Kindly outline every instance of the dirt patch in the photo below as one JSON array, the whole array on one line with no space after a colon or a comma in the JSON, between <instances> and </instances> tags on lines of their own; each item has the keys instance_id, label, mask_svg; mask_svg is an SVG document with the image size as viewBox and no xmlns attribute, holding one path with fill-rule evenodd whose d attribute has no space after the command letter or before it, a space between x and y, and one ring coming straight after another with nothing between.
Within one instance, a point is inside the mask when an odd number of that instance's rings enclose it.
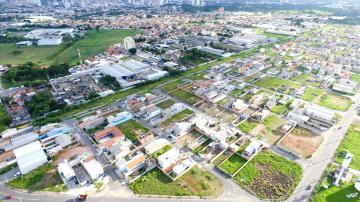
<instances>
[{"instance_id":1,"label":"dirt patch","mask_svg":"<svg viewBox=\"0 0 360 202\"><path fill-rule=\"evenodd\" d=\"M57 157L55 162L57 166L61 161L65 160L69 160L74 157L78 155L80 155L86 152L91 152L91 150L90 149L86 147L78 146L79 147L75 147L63 152Z\"/></svg>"},{"instance_id":2,"label":"dirt patch","mask_svg":"<svg viewBox=\"0 0 360 202\"><path fill-rule=\"evenodd\" d=\"M256 165L258 172L259 170L259 175L257 179L249 187L253 190L263 198L270 199L277 199L282 197L288 195L288 190L292 189L293 183L293 179L291 176L287 176L276 170L271 169L270 170L268 166L258 163Z\"/></svg>"},{"instance_id":3,"label":"dirt patch","mask_svg":"<svg viewBox=\"0 0 360 202\"><path fill-rule=\"evenodd\" d=\"M280 146L291 152L293 152L304 158L309 158L314 154L321 144L324 138L320 135L316 135L305 129L300 128L302 129L295 128L280 144Z\"/></svg>"},{"instance_id":4,"label":"dirt patch","mask_svg":"<svg viewBox=\"0 0 360 202\"><path fill-rule=\"evenodd\" d=\"M203 135L198 132L194 130L182 137L177 140L176 145L181 148L182 148L186 145L194 141L201 136Z\"/></svg>"}]
</instances>

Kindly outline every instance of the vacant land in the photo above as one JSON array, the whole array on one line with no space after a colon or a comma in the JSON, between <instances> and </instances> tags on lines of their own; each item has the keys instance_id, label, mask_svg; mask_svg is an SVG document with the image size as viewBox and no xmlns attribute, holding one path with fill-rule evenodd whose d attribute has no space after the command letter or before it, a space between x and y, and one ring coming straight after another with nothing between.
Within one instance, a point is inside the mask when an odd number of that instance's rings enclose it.
<instances>
[{"instance_id":1,"label":"vacant land","mask_svg":"<svg viewBox=\"0 0 360 202\"><path fill-rule=\"evenodd\" d=\"M304 158L309 158L314 154L321 144L323 140L323 138L321 135L317 135L306 129L298 127L291 131L291 132L288 136L281 141L280 146L284 147L285 149L298 155Z\"/></svg>"},{"instance_id":2,"label":"vacant land","mask_svg":"<svg viewBox=\"0 0 360 202\"><path fill-rule=\"evenodd\" d=\"M308 87L309 88L306 88L305 92L302 97L302 99L307 101L311 102L313 101L324 93L323 89L322 91L321 89Z\"/></svg>"},{"instance_id":3,"label":"vacant land","mask_svg":"<svg viewBox=\"0 0 360 202\"><path fill-rule=\"evenodd\" d=\"M322 96L319 102L319 105L335 110L342 111L346 111L350 108L352 103L351 99L346 97L328 93L327 95Z\"/></svg>"},{"instance_id":4,"label":"vacant land","mask_svg":"<svg viewBox=\"0 0 360 202\"><path fill-rule=\"evenodd\" d=\"M133 143L137 143L138 141L138 137L150 131L149 130L149 129L145 127L141 124L137 122L138 121L132 119L132 120L127 121L116 126L118 127L120 131L122 131L126 138L133 142Z\"/></svg>"},{"instance_id":5,"label":"vacant land","mask_svg":"<svg viewBox=\"0 0 360 202\"><path fill-rule=\"evenodd\" d=\"M135 30L102 30L98 31L92 30L88 32L86 37L77 41L69 47L64 49L64 47L60 45L58 46L48 46L26 47L18 47L14 44L0 44L0 64L20 64L28 62L36 63L42 65L58 64L67 63L74 65L79 62L77 51L78 48L81 53L83 59L94 56L103 52L111 45L113 44L122 42L125 37L137 34L139 32Z\"/></svg>"},{"instance_id":6,"label":"vacant land","mask_svg":"<svg viewBox=\"0 0 360 202\"><path fill-rule=\"evenodd\" d=\"M172 100L168 99L169 100L166 100L156 105L158 107L162 109L166 109L173 105L174 104L176 103Z\"/></svg>"},{"instance_id":7,"label":"vacant land","mask_svg":"<svg viewBox=\"0 0 360 202\"><path fill-rule=\"evenodd\" d=\"M166 84L161 87L161 90L166 91L164 92L169 92L177 89L178 86L184 83L183 81L179 79L179 80L174 81Z\"/></svg>"},{"instance_id":8,"label":"vacant land","mask_svg":"<svg viewBox=\"0 0 360 202\"><path fill-rule=\"evenodd\" d=\"M167 145L163 147L157 151L152 154L152 157L156 159L163 154L172 149L172 146L171 145Z\"/></svg>"},{"instance_id":9,"label":"vacant land","mask_svg":"<svg viewBox=\"0 0 360 202\"><path fill-rule=\"evenodd\" d=\"M261 139L269 144L273 144L277 141L284 135L280 130L281 126L285 124L286 122L285 120L278 116L274 114L271 114L265 118L263 122L257 122L249 120L249 121L242 123L239 127L243 132L248 131L247 133L253 136L255 136Z\"/></svg>"},{"instance_id":10,"label":"vacant land","mask_svg":"<svg viewBox=\"0 0 360 202\"><path fill-rule=\"evenodd\" d=\"M262 199L269 199L274 200L279 199L283 200L289 197L294 190L301 179L302 171L301 167L297 164L275 154L268 150L261 152L257 155L244 167L240 171L234 178L239 184L252 192Z\"/></svg>"},{"instance_id":11,"label":"vacant land","mask_svg":"<svg viewBox=\"0 0 360 202\"><path fill-rule=\"evenodd\" d=\"M266 77L255 82L254 84L264 88L281 92L286 92L288 89L293 88L300 88L300 84L293 82L289 80L286 80L275 77Z\"/></svg>"},{"instance_id":12,"label":"vacant land","mask_svg":"<svg viewBox=\"0 0 360 202\"><path fill-rule=\"evenodd\" d=\"M157 168L153 170L146 174L136 181L130 185L131 189L137 194L146 195L158 195L181 196L210 196L217 197L222 193L223 187L219 180L213 175L196 167L194 167L189 171L181 177L175 181L173 181L159 170Z\"/></svg>"},{"instance_id":13,"label":"vacant land","mask_svg":"<svg viewBox=\"0 0 360 202\"><path fill-rule=\"evenodd\" d=\"M350 163L350 167L357 170L360 170L360 123L354 123L348 130L346 136L342 141L336 152L336 157L335 161L341 164L343 161L347 152L349 152L354 155L352 162Z\"/></svg>"},{"instance_id":14,"label":"vacant land","mask_svg":"<svg viewBox=\"0 0 360 202\"><path fill-rule=\"evenodd\" d=\"M360 83L360 74L358 74L352 73L351 76L351 80L355 81L359 83Z\"/></svg>"},{"instance_id":15,"label":"vacant land","mask_svg":"<svg viewBox=\"0 0 360 202\"><path fill-rule=\"evenodd\" d=\"M66 190L66 188L61 178L58 173L54 164L50 163L48 163L33 171L29 173L12 180L7 183L8 186L21 189L25 189L31 191L42 191L61 192Z\"/></svg>"},{"instance_id":16,"label":"vacant land","mask_svg":"<svg viewBox=\"0 0 360 202\"><path fill-rule=\"evenodd\" d=\"M247 161L247 159L243 158L241 155L246 148L250 143L250 141L249 139L245 139L247 140L243 141L238 151L232 155L227 159L220 164L219 167L222 170L227 173L231 175L235 174L235 172L239 170L242 166L244 166Z\"/></svg>"},{"instance_id":17,"label":"vacant land","mask_svg":"<svg viewBox=\"0 0 360 202\"><path fill-rule=\"evenodd\" d=\"M50 57L56 53L59 47L55 46L42 46L32 47L34 46L26 47L18 47L14 44L0 44L0 64L15 64L13 65L22 64L27 62L31 62L39 64L48 64L51 59Z\"/></svg>"},{"instance_id":18,"label":"vacant land","mask_svg":"<svg viewBox=\"0 0 360 202\"><path fill-rule=\"evenodd\" d=\"M252 122L248 120L243 122L237 127L240 129L240 130L246 133L250 133L256 126L256 123Z\"/></svg>"},{"instance_id":19,"label":"vacant land","mask_svg":"<svg viewBox=\"0 0 360 202\"><path fill-rule=\"evenodd\" d=\"M183 119L193 114L194 112L189 109L186 109L181 112L174 115L164 121L160 124L161 127L165 127L169 126L174 123Z\"/></svg>"},{"instance_id":20,"label":"vacant land","mask_svg":"<svg viewBox=\"0 0 360 202\"><path fill-rule=\"evenodd\" d=\"M178 89L176 90L171 92L170 95L174 96L180 100L184 102L192 105L200 101L201 99L201 98L187 91L181 90L182 89Z\"/></svg>"}]
</instances>

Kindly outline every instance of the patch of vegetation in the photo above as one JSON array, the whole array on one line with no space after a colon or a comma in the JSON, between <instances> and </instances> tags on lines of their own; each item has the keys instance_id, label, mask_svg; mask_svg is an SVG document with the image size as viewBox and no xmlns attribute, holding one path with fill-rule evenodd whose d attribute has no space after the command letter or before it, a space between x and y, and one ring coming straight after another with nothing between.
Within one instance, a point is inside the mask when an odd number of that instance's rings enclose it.
<instances>
[{"instance_id":1,"label":"patch of vegetation","mask_svg":"<svg viewBox=\"0 0 360 202\"><path fill-rule=\"evenodd\" d=\"M184 83L183 81L179 79L179 80L174 81L167 84L161 87L161 91L162 90L166 92L169 92L173 90L177 89L177 86Z\"/></svg>"},{"instance_id":2,"label":"patch of vegetation","mask_svg":"<svg viewBox=\"0 0 360 202\"><path fill-rule=\"evenodd\" d=\"M256 126L256 124L249 121L245 121L241 123L238 127L239 129L245 133L250 133Z\"/></svg>"},{"instance_id":3,"label":"patch of vegetation","mask_svg":"<svg viewBox=\"0 0 360 202\"><path fill-rule=\"evenodd\" d=\"M11 68L7 71L6 71L2 77L3 83L6 88L25 85L24 86L34 85L38 85L46 82L48 78L54 78L63 76L67 75L70 67L68 64L51 65L50 67L46 68L39 68L35 63L28 63Z\"/></svg>"},{"instance_id":4,"label":"patch of vegetation","mask_svg":"<svg viewBox=\"0 0 360 202\"><path fill-rule=\"evenodd\" d=\"M7 129L11 123L11 118L7 113L4 106L1 103L0 106L0 132L1 132Z\"/></svg>"},{"instance_id":5,"label":"patch of vegetation","mask_svg":"<svg viewBox=\"0 0 360 202\"><path fill-rule=\"evenodd\" d=\"M99 80L100 83L104 86L114 91L120 90L121 88L121 87L116 78L112 76L108 75L104 75L106 76L101 77Z\"/></svg>"},{"instance_id":6,"label":"patch of vegetation","mask_svg":"<svg viewBox=\"0 0 360 202\"><path fill-rule=\"evenodd\" d=\"M356 82L360 83L360 74L358 74L352 73L351 75L351 79L352 81L356 81Z\"/></svg>"},{"instance_id":7,"label":"patch of vegetation","mask_svg":"<svg viewBox=\"0 0 360 202\"><path fill-rule=\"evenodd\" d=\"M190 64L188 63L198 65L203 63L211 61L211 60L220 59L221 57L217 55L203 51L200 50L196 48L193 48L193 49L185 51L179 59L178 62L183 65Z\"/></svg>"},{"instance_id":8,"label":"patch of vegetation","mask_svg":"<svg viewBox=\"0 0 360 202\"><path fill-rule=\"evenodd\" d=\"M225 161L219 165L219 169L220 168L227 173L231 175L233 174L247 162L247 160L239 155L240 154L235 153Z\"/></svg>"},{"instance_id":9,"label":"patch of vegetation","mask_svg":"<svg viewBox=\"0 0 360 202\"><path fill-rule=\"evenodd\" d=\"M55 165L51 163L47 163L39 168L17 178L11 180L6 184L9 186L15 188L23 189L31 191L44 191L57 192L61 192L66 190L66 186L64 185L62 180L57 171Z\"/></svg>"},{"instance_id":10,"label":"patch of vegetation","mask_svg":"<svg viewBox=\"0 0 360 202\"><path fill-rule=\"evenodd\" d=\"M293 82L289 80L286 80L275 77L266 77L255 82L255 85L271 90L286 91L284 90L280 90L279 88L283 89L296 88L300 88L300 84Z\"/></svg>"},{"instance_id":11,"label":"patch of vegetation","mask_svg":"<svg viewBox=\"0 0 360 202\"><path fill-rule=\"evenodd\" d=\"M56 102L53 98L52 93L51 95L50 91L40 91L42 92L38 92L35 96L32 97L31 101L25 103L26 106L28 110L32 117L39 117L44 115L45 114L55 110L60 109L65 107L65 105L64 103L60 104Z\"/></svg>"},{"instance_id":12,"label":"patch of vegetation","mask_svg":"<svg viewBox=\"0 0 360 202\"><path fill-rule=\"evenodd\" d=\"M353 123L349 128L345 137L337 149L335 161L340 164L342 163L344 159L347 152L348 152L354 155L352 162L350 163L350 167L357 170L360 170L360 149L359 151L360 145L360 124L358 123Z\"/></svg>"},{"instance_id":13,"label":"patch of vegetation","mask_svg":"<svg viewBox=\"0 0 360 202\"><path fill-rule=\"evenodd\" d=\"M8 165L0 169L0 175L4 174L16 167L17 167L17 164L15 163Z\"/></svg>"},{"instance_id":14,"label":"patch of vegetation","mask_svg":"<svg viewBox=\"0 0 360 202\"><path fill-rule=\"evenodd\" d=\"M141 124L139 123L135 120L131 119L116 126L125 136L125 137L131 141L135 144L138 143L138 137L144 134L149 132L149 129L145 127Z\"/></svg>"},{"instance_id":15,"label":"patch of vegetation","mask_svg":"<svg viewBox=\"0 0 360 202\"><path fill-rule=\"evenodd\" d=\"M192 93L179 89L176 90L171 92L170 95L174 96L184 102L192 105L200 101L202 99L197 96L192 94Z\"/></svg>"},{"instance_id":16,"label":"patch of vegetation","mask_svg":"<svg viewBox=\"0 0 360 202\"><path fill-rule=\"evenodd\" d=\"M303 94L302 99L308 101L312 102L313 101L324 93L323 89L322 91L321 89L308 87L308 88L305 89L305 93Z\"/></svg>"},{"instance_id":17,"label":"patch of vegetation","mask_svg":"<svg viewBox=\"0 0 360 202\"><path fill-rule=\"evenodd\" d=\"M198 154L200 154L198 153L202 150L212 142L212 140L210 139L208 139L201 144L195 148L193 149L193 153Z\"/></svg>"},{"instance_id":18,"label":"patch of vegetation","mask_svg":"<svg viewBox=\"0 0 360 202\"><path fill-rule=\"evenodd\" d=\"M147 195L157 195L180 196L213 196L215 197L220 195L223 189L223 187L219 180L212 174L202 170L196 167L194 167L174 182L157 168L151 171L140 178L131 184L130 183L130 187L136 194Z\"/></svg>"},{"instance_id":19,"label":"patch of vegetation","mask_svg":"<svg viewBox=\"0 0 360 202\"><path fill-rule=\"evenodd\" d=\"M302 168L297 164L282 157L275 154L268 150L261 152L257 155L247 164L243 168L234 178L239 184L254 193L262 199L278 200L283 200L289 197L294 190L301 179L302 173Z\"/></svg>"},{"instance_id":20,"label":"patch of vegetation","mask_svg":"<svg viewBox=\"0 0 360 202\"><path fill-rule=\"evenodd\" d=\"M162 109L166 109L170 107L174 104L176 103L172 100L170 99L169 99L167 100L166 100L156 105L158 107Z\"/></svg>"},{"instance_id":21,"label":"patch of vegetation","mask_svg":"<svg viewBox=\"0 0 360 202\"><path fill-rule=\"evenodd\" d=\"M165 146L159 150L153 153L152 156L155 160L156 159L163 154L172 149L172 146L171 145L167 145Z\"/></svg>"},{"instance_id":22,"label":"patch of vegetation","mask_svg":"<svg viewBox=\"0 0 360 202\"><path fill-rule=\"evenodd\" d=\"M328 93L328 94L322 96L320 100L319 105L335 110L342 111L347 111L351 106L352 102L350 98L333 94Z\"/></svg>"}]
</instances>

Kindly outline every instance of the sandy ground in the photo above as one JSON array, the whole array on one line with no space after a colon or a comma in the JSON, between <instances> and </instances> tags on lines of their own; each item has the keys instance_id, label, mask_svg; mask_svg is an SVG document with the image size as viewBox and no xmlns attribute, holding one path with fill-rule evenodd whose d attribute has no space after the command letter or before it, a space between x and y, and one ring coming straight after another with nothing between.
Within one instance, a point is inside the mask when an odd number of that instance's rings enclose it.
<instances>
[{"instance_id":1,"label":"sandy ground","mask_svg":"<svg viewBox=\"0 0 360 202\"><path fill-rule=\"evenodd\" d=\"M291 134L290 134L279 144L284 147L290 151L294 152L305 158L311 157L312 154L314 154L323 141L323 137L319 135L307 136L303 136Z\"/></svg>"}]
</instances>

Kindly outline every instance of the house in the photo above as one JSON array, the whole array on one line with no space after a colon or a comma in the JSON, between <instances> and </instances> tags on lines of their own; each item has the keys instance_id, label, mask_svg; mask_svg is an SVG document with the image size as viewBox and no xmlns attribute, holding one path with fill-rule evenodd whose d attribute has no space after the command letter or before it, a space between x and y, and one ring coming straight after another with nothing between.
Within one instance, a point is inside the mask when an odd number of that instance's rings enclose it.
<instances>
[{"instance_id":1,"label":"house","mask_svg":"<svg viewBox=\"0 0 360 202\"><path fill-rule=\"evenodd\" d=\"M116 165L116 167L120 172L122 174L126 176L128 176L142 168L146 165L146 157L142 152L138 152L135 156L130 157L129 159L125 159L123 158L117 161L115 165Z\"/></svg>"},{"instance_id":2,"label":"house","mask_svg":"<svg viewBox=\"0 0 360 202\"><path fill-rule=\"evenodd\" d=\"M179 164L173 167L173 170L172 170L175 176L180 176L185 173L185 171L189 169L194 165L195 165L193 161L192 163L192 160L188 159L185 160L180 163L182 164Z\"/></svg>"},{"instance_id":3,"label":"house","mask_svg":"<svg viewBox=\"0 0 360 202\"><path fill-rule=\"evenodd\" d=\"M234 103L232 105L232 110L236 112L239 112L243 110L249 106L244 102L244 101L240 99L236 99Z\"/></svg>"},{"instance_id":4,"label":"house","mask_svg":"<svg viewBox=\"0 0 360 202\"><path fill-rule=\"evenodd\" d=\"M119 124L123 123L133 118L133 115L130 113L125 111L123 112L117 113L116 115L110 116L106 118L107 121L110 126L115 126Z\"/></svg>"},{"instance_id":5,"label":"house","mask_svg":"<svg viewBox=\"0 0 360 202\"><path fill-rule=\"evenodd\" d=\"M24 174L31 172L31 171L36 169L44 164L48 161L48 157L47 157L41 144L39 141L36 141L18 148L13 150L14 153L16 157L18 166L21 173Z\"/></svg>"},{"instance_id":6,"label":"house","mask_svg":"<svg viewBox=\"0 0 360 202\"><path fill-rule=\"evenodd\" d=\"M178 148L174 147L173 148L163 154L158 157L157 161L159 165L162 169L165 169L171 166L171 165L176 163L179 159L180 153Z\"/></svg>"},{"instance_id":7,"label":"house","mask_svg":"<svg viewBox=\"0 0 360 202\"><path fill-rule=\"evenodd\" d=\"M271 96L268 100L265 105L265 108L270 109L272 109L275 105L276 107L277 102L277 98L275 96Z\"/></svg>"},{"instance_id":8,"label":"house","mask_svg":"<svg viewBox=\"0 0 360 202\"><path fill-rule=\"evenodd\" d=\"M86 158L81 160L81 163L84 168L90 177L93 181L97 180L103 176L104 174L104 169L102 165L96 160L95 160L93 156L90 156Z\"/></svg>"},{"instance_id":9,"label":"house","mask_svg":"<svg viewBox=\"0 0 360 202\"><path fill-rule=\"evenodd\" d=\"M252 96L250 100L249 101L250 104L252 105L259 106L264 102L265 98L265 94L264 93L260 93L262 94L259 94Z\"/></svg>"},{"instance_id":10,"label":"house","mask_svg":"<svg viewBox=\"0 0 360 202\"><path fill-rule=\"evenodd\" d=\"M304 102L300 99L296 99L290 104L290 108L293 109L302 104Z\"/></svg>"},{"instance_id":11,"label":"house","mask_svg":"<svg viewBox=\"0 0 360 202\"><path fill-rule=\"evenodd\" d=\"M192 124L189 122L179 122L174 124L173 123L172 127L167 130L167 132L171 138L172 139L175 141L179 138L180 138L185 135L189 133L192 128Z\"/></svg>"},{"instance_id":12,"label":"house","mask_svg":"<svg viewBox=\"0 0 360 202\"><path fill-rule=\"evenodd\" d=\"M288 96L286 95L285 95L279 100L280 105L281 104L284 105L288 104L286 103L292 99Z\"/></svg>"},{"instance_id":13,"label":"house","mask_svg":"<svg viewBox=\"0 0 360 202\"><path fill-rule=\"evenodd\" d=\"M249 160L256 152L260 150L263 144L260 142L256 140L252 140L251 142L246 148L241 155L243 158L244 156L244 158Z\"/></svg>"},{"instance_id":14,"label":"house","mask_svg":"<svg viewBox=\"0 0 360 202\"><path fill-rule=\"evenodd\" d=\"M50 155L52 156L56 154L64 149L68 146L75 142L75 137L74 139L73 131L68 127L61 124L48 124L47 126L43 126L40 130L40 132L44 132L40 135L39 139L43 146Z\"/></svg>"},{"instance_id":15,"label":"house","mask_svg":"<svg viewBox=\"0 0 360 202\"><path fill-rule=\"evenodd\" d=\"M340 79L333 87L332 90L336 91L341 93L354 94L355 90L356 86L357 88L357 83L353 81L344 79Z\"/></svg>"},{"instance_id":16,"label":"house","mask_svg":"<svg viewBox=\"0 0 360 202\"><path fill-rule=\"evenodd\" d=\"M74 170L67 160L64 160L58 164L57 170L60 176L66 185L69 181L73 180L76 176L76 175Z\"/></svg>"},{"instance_id":17,"label":"house","mask_svg":"<svg viewBox=\"0 0 360 202\"><path fill-rule=\"evenodd\" d=\"M95 116L91 116L85 117L79 125L80 128L86 130L92 129L97 127L105 123L105 119L104 117L100 117L93 115Z\"/></svg>"},{"instance_id":18,"label":"house","mask_svg":"<svg viewBox=\"0 0 360 202\"><path fill-rule=\"evenodd\" d=\"M144 114L143 115L144 119L150 119L155 117L156 116L161 115L163 111L162 109L158 107L153 105L148 105L150 106L145 106L140 108L140 112Z\"/></svg>"},{"instance_id":19,"label":"house","mask_svg":"<svg viewBox=\"0 0 360 202\"><path fill-rule=\"evenodd\" d=\"M98 142L98 146L100 149L104 149L108 150L114 145L120 142L125 140L125 136L124 135L117 127L113 126L111 127L106 128L103 130L98 132L94 135L94 139Z\"/></svg>"}]
</instances>

